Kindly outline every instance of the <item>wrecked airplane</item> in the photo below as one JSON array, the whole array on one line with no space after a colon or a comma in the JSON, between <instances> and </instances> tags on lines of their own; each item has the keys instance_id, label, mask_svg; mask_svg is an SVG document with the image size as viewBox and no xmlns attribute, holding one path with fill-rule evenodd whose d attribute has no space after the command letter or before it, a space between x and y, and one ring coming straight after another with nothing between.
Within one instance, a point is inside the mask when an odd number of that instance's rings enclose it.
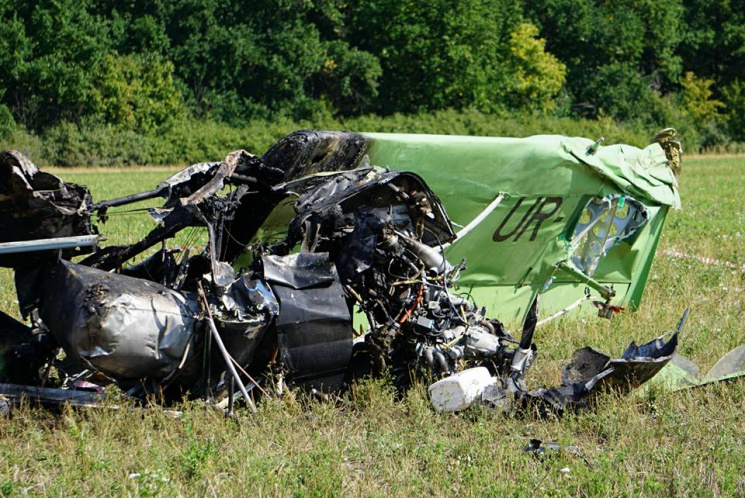
<instances>
[{"instance_id":1,"label":"wrecked airplane","mask_svg":"<svg viewBox=\"0 0 745 498\"><path fill-rule=\"evenodd\" d=\"M540 323L539 306L553 318L590 301L606 316L639 302L667 210L680 204L677 182L681 148L669 129L645 149L560 137L503 139L312 132L292 133L259 157L242 150L232 153L223 161L196 164L161 182L154 190L95 203L88 190L41 171L17 151L0 153L0 225L0 265L14 270L20 313L29 326L2 312L0 393L12 398L25 395L47 403L66 402L89 406L106 386L115 384L130 397L170 402L188 396L231 406L238 395L255 411L254 398L282 392L286 383L320 393L340 392L361 376L390 374L397 389L405 391L415 379L435 379L429 391L436 409L458 411L477 401L495 407L534 407L555 413L583 403L609 385L625 391L649 380L673 358L678 334L639 346L633 343L619 360L587 348L577 351L563 371L560 388L528 390L524 377L535 359L534 331ZM98 247L98 221L104 224L111 208L163 197L163 206L149 210L158 225L140 240L126 245ZM194 226L207 228L208 244L201 252L168 247L165 241ZM523 323L520 337L512 336L506 324ZM452 212L462 226L456 234Z\"/></svg>"}]
</instances>

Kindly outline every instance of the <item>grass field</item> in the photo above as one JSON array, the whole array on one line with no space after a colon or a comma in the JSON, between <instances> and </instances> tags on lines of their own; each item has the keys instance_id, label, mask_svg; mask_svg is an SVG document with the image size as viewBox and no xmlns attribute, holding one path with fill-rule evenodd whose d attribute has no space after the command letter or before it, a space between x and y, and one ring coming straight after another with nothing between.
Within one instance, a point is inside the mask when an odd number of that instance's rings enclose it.
<instances>
[{"instance_id":1,"label":"grass field","mask_svg":"<svg viewBox=\"0 0 745 498\"><path fill-rule=\"evenodd\" d=\"M199 404L183 406L184 416L176 420L157 410L68 411L58 416L30 406L16 411L11 419L0 421L0 495L219 495L252 496L275 495L321 496L338 495L546 495L550 496L603 495L745 495L745 380L676 393L655 388L624 398L606 396L593 410L555 420L500 415L477 410L458 415L437 414L430 409L424 387L417 388L403 401L394 401L390 388L383 381L362 385L341 407L292 397L261 403L257 417L242 410L237 423ZM641 310L607 321L594 317L561 319L538 331L539 356L528 380L532 387L559 381L559 369L574 349L588 345L618 356L632 339L644 342L673 328L686 305L691 308L690 320L681 339L680 352L696 362L705 373L719 357L745 341L745 272L662 255L666 249L745 264L745 157L703 157L686 160L681 185L684 209L669 216ZM163 170L56 171L67 180L88 184L98 200L151 187L168 174ZM147 215L133 213L114 216L102 229L113 243L130 240L148 227ZM581 452L546 455L541 458L522 452L530 437L577 446ZM0 303L5 310L16 310L11 274L3 272Z\"/></svg>"}]
</instances>

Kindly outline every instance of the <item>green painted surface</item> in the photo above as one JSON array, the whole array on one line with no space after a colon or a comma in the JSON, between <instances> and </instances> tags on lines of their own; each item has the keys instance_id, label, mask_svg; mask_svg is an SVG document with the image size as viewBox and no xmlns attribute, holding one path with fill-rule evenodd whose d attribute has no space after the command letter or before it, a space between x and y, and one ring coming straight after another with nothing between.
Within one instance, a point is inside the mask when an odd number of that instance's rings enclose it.
<instances>
[{"instance_id":1,"label":"green painted surface","mask_svg":"<svg viewBox=\"0 0 745 498\"><path fill-rule=\"evenodd\" d=\"M525 139L394 134L364 134L370 139L369 158L372 165L418 173L442 200L455 225L466 226L502 193L505 198L486 218L464 237L447 249L448 259L454 263L466 258L468 269L458 281L462 290L471 292L479 304L489 307L491 314L509 323L521 322L535 295L541 293L542 316L549 316L581 298L586 286L578 284L578 280L555 267L568 259L571 253L568 242L585 205L593 196L626 195L642 202L649 210L649 221L627 242L621 242L602 259L592 278L605 285L612 285L617 293L614 304L636 308L639 304L669 207L679 208L681 204L677 184L661 146L654 144L642 149L625 145L600 146L594 154L586 153L593 140L558 136L538 136Z\"/></svg>"}]
</instances>

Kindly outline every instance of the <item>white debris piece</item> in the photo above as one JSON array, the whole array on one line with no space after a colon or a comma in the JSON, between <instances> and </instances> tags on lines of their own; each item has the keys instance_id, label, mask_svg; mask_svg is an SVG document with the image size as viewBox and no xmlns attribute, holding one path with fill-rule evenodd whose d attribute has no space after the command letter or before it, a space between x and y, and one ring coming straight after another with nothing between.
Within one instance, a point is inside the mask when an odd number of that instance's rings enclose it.
<instances>
[{"instance_id":1,"label":"white debris piece","mask_svg":"<svg viewBox=\"0 0 745 498\"><path fill-rule=\"evenodd\" d=\"M459 372L432 384L428 390L432 404L436 410L450 412L460 411L469 407L475 400L479 399L487 386L495 382L487 368L483 367L476 367Z\"/></svg>"}]
</instances>

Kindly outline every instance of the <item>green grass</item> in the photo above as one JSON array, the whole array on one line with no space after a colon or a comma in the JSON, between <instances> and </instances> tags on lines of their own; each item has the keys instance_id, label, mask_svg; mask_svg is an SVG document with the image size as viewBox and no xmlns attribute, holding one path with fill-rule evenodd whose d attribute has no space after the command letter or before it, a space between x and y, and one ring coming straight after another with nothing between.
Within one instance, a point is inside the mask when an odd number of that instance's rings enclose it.
<instances>
[{"instance_id":1,"label":"green grass","mask_svg":"<svg viewBox=\"0 0 745 498\"><path fill-rule=\"evenodd\" d=\"M257 417L242 410L237 423L197 403L184 406L184 418L174 420L159 410L68 411L57 417L35 407L24 407L0 425L0 494L101 495L340 495L547 495L551 496L602 495L745 495L745 401L744 380L671 394L656 388L627 397L606 396L593 410L555 420L540 420L528 415L521 418L476 410L458 415L437 414L430 409L424 387L418 387L403 401L396 401L383 381L363 385L340 406L309 402L301 396L261 403ZM679 350L707 371L722 354L745 342L745 273L658 255L640 311L607 321L594 317L561 319L538 331L539 357L528 379L531 387L558 382L560 367L574 349L589 344L610 354L620 354L631 340L645 341L672 329L686 305L692 312ZM693 254L745 264L745 166L743 157L687 159L682 180L684 209L671 214L659 250L674 248ZM62 177L89 185L98 199L151 187L168 172L110 170L91 172L65 170ZM102 229L113 243L130 240L151 226L145 215L115 215ZM530 437L579 446L581 455L563 453L537 458L522 452ZM3 272L3 309L15 309L11 277Z\"/></svg>"}]
</instances>

